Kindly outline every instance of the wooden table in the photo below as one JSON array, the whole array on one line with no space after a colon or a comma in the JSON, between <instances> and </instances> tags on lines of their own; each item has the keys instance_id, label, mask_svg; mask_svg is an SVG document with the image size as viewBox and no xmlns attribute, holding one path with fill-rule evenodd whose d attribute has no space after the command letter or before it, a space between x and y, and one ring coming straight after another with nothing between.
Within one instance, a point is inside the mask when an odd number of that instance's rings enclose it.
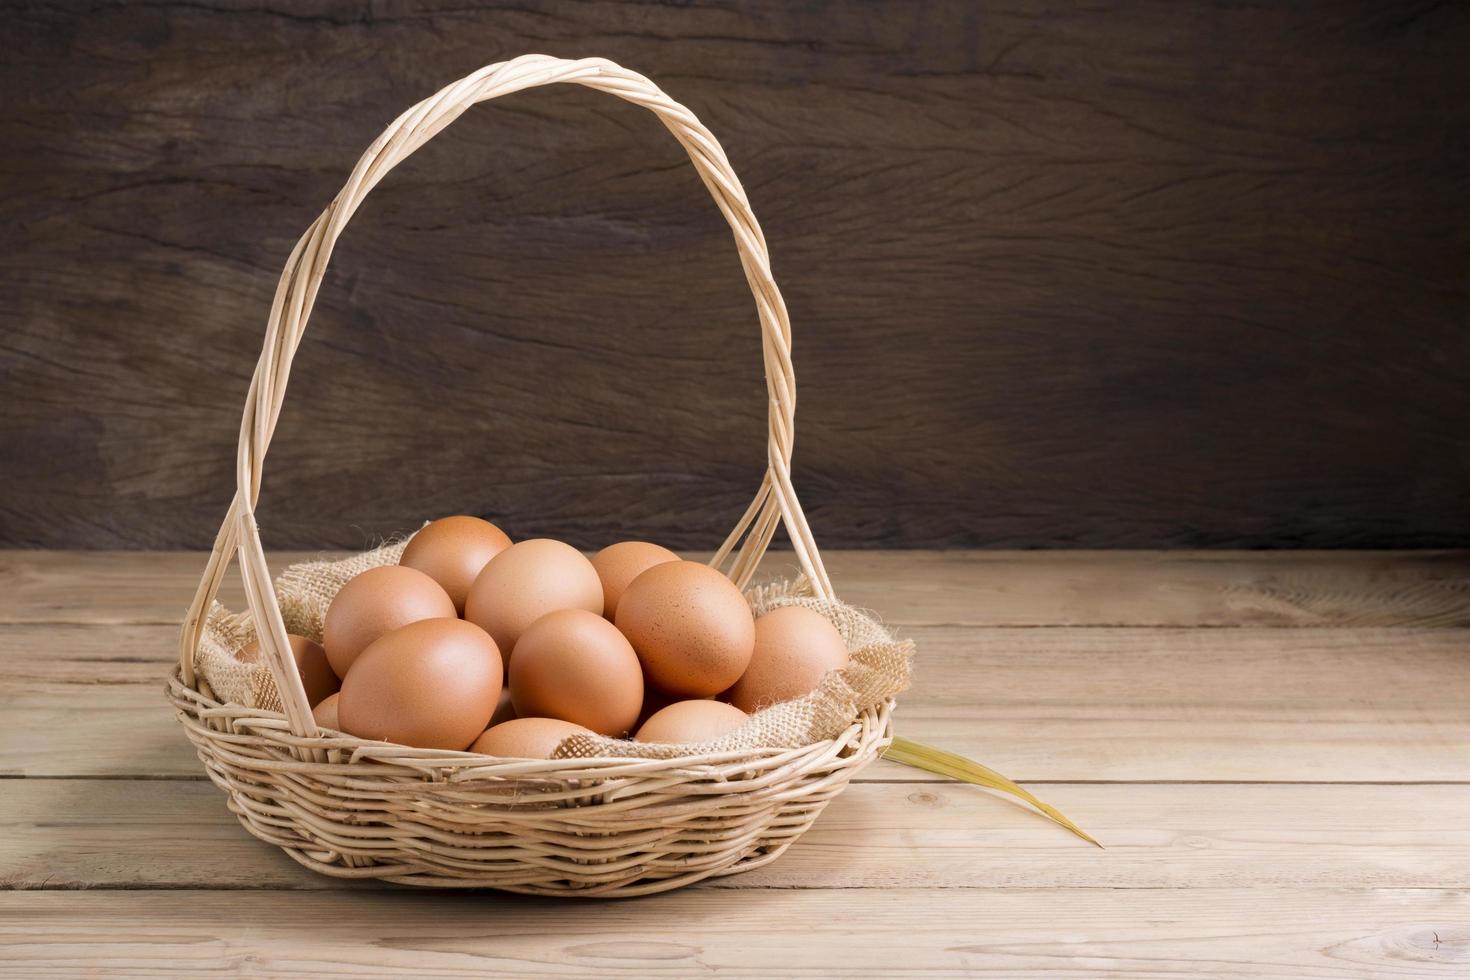
<instances>
[{"instance_id":1,"label":"wooden table","mask_svg":"<svg viewBox=\"0 0 1470 980\"><path fill-rule=\"evenodd\" d=\"M884 762L872 767L779 862L758 871L647 899L579 902L414 891L316 876L243 832L204 773L161 695L181 612L203 562L197 554L0 552L0 794L0 975L364 975L399 970L439 976L518 974L842 976L982 972L1004 977L1075 977L1090 971L1131 976L1470 977L1470 555L1445 553L836 553L829 565L845 599L874 608L919 645L918 679L896 716L901 733L970 755L1016 778L1094 833L1108 848L1098 851L1010 801Z\"/></svg>"}]
</instances>

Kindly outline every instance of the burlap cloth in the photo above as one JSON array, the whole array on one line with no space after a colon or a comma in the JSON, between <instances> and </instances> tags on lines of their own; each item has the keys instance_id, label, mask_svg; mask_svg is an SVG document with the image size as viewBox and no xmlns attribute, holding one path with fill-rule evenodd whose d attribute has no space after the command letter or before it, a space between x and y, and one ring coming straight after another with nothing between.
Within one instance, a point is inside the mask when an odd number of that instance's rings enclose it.
<instances>
[{"instance_id":1,"label":"burlap cloth","mask_svg":"<svg viewBox=\"0 0 1470 980\"><path fill-rule=\"evenodd\" d=\"M715 741L677 745L646 743L596 736L576 736L561 743L555 758L600 756L662 758L740 749L797 748L837 736L866 709L873 708L909 687L913 642L896 640L871 614L839 602L814 598L804 578L755 588L746 594L756 615L789 604L812 608L834 624L847 644L851 659L848 667L828 673L817 689L806 696L757 711L741 729ZM255 636L251 613L232 613L216 602L208 616L195 668L220 700L278 712L282 706L274 680L266 664L243 660L238 654ZM407 540L400 540L342 560L306 562L288 567L275 581L275 589L287 631L321 642L325 611L344 583L368 568L397 563Z\"/></svg>"}]
</instances>

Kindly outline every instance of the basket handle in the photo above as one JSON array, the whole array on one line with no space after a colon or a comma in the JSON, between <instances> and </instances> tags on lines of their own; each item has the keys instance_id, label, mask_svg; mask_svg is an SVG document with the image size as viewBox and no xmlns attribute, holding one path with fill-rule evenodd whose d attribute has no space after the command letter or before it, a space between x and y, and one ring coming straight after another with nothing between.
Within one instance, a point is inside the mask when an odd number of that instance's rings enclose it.
<instances>
[{"instance_id":1,"label":"basket handle","mask_svg":"<svg viewBox=\"0 0 1470 980\"><path fill-rule=\"evenodd\" d=\"M292 364L336 240L365 197L390 171L476 103L525 89L555 83L572 83L603 91L653 111L680 143L731 228L760 322L768 398L767 469L754 499L710 562L744 588L780 523L784 523L801 566L819 597L831 597L831 585L790 480L795 398L788 314L772 276L766 244L742 187L717 140L689 109L671 99L648 79L605 59L566 60L544 55L529 55L486 67L450 85L401 114L364 153L343 188L297 243L285 265L271 309L263 347L246 399L238 443L237 488L185 622L181 639L181 674L186 685L194 686L193 663L207 617L233 553L238 556L248 604L254 617L262 650L275 678L292 732L305 736L317 731L289 647L254 515L263 464L278 419Z\"/></svg>"}]
</instances>

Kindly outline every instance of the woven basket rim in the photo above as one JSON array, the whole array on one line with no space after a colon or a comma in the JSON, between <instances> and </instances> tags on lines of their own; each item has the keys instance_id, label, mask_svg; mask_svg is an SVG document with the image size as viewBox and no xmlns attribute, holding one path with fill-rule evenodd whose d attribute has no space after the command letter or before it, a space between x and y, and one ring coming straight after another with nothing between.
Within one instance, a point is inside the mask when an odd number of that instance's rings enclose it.
<instances>
[{"instance_id":1,"label":"woven basket rim","mask_svg":"<svg viewBox=\"0 0 1470 980\"><path fill-rule=\"evenodd\" d=\"M557 897L637 897L758 868L782 855L861 769L877 759L892 738L892 701L864 711L860 719L836 738L772 757L747 749L744 760L712 765L706 758L507 761L487 767L461 767L456 760L360 758L349 763L298 759L284 714L214 701L170 679L168 693L210 779L228 796L230 809L250 834L280 848L302 866L329 876L435 888L481 888Z\"/></svg>"}]
</instances>

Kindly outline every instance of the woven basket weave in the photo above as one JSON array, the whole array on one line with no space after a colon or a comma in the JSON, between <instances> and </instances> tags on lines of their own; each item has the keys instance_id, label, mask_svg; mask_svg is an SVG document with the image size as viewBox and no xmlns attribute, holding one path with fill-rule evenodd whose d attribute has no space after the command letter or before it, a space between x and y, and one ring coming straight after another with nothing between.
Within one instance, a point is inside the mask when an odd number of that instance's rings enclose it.
<instances>
[{"instance_id":1,"label":"woven basket weave","mask_svg":"<svg viewBox=\"0 0 1470 980\"><path fill-rule=\"evenodd\" d=\"M262 465L277 422L292 363L336 239L369 191L395 167L472 105L523 89L564 81L600 90L652 110L678 140L730 225L759 317L769 398L768 467L752 503L711 561L744 589L779 525L784 524L812 597L834 603L832 588L789 478L795 397L788 319L757 221L718 141L693 115L642 76L602 59L567 60L533 55L485 67L404 112L366 151L340 193L300 239L287 262L271 309L266 337L247 397L238 447L237 489L183 627L179 670L169 683L168 694L211 779L228 793L231 807L252 834L278 845L308 868L343 877L371 877L418 885L495 888L541 894L597 896L646 894L760 866L774 859L807 828L832 798L891 741L891 700L864 707L836 737L794 748L745 748L662 759L596 758L520 761L365 741L316 728L289 647L280 602L274 589L255 518ZM221 702L194 667L230 559L238 559L253 628L279 693L280 711Z\"/></svg>"}]
</instances>

